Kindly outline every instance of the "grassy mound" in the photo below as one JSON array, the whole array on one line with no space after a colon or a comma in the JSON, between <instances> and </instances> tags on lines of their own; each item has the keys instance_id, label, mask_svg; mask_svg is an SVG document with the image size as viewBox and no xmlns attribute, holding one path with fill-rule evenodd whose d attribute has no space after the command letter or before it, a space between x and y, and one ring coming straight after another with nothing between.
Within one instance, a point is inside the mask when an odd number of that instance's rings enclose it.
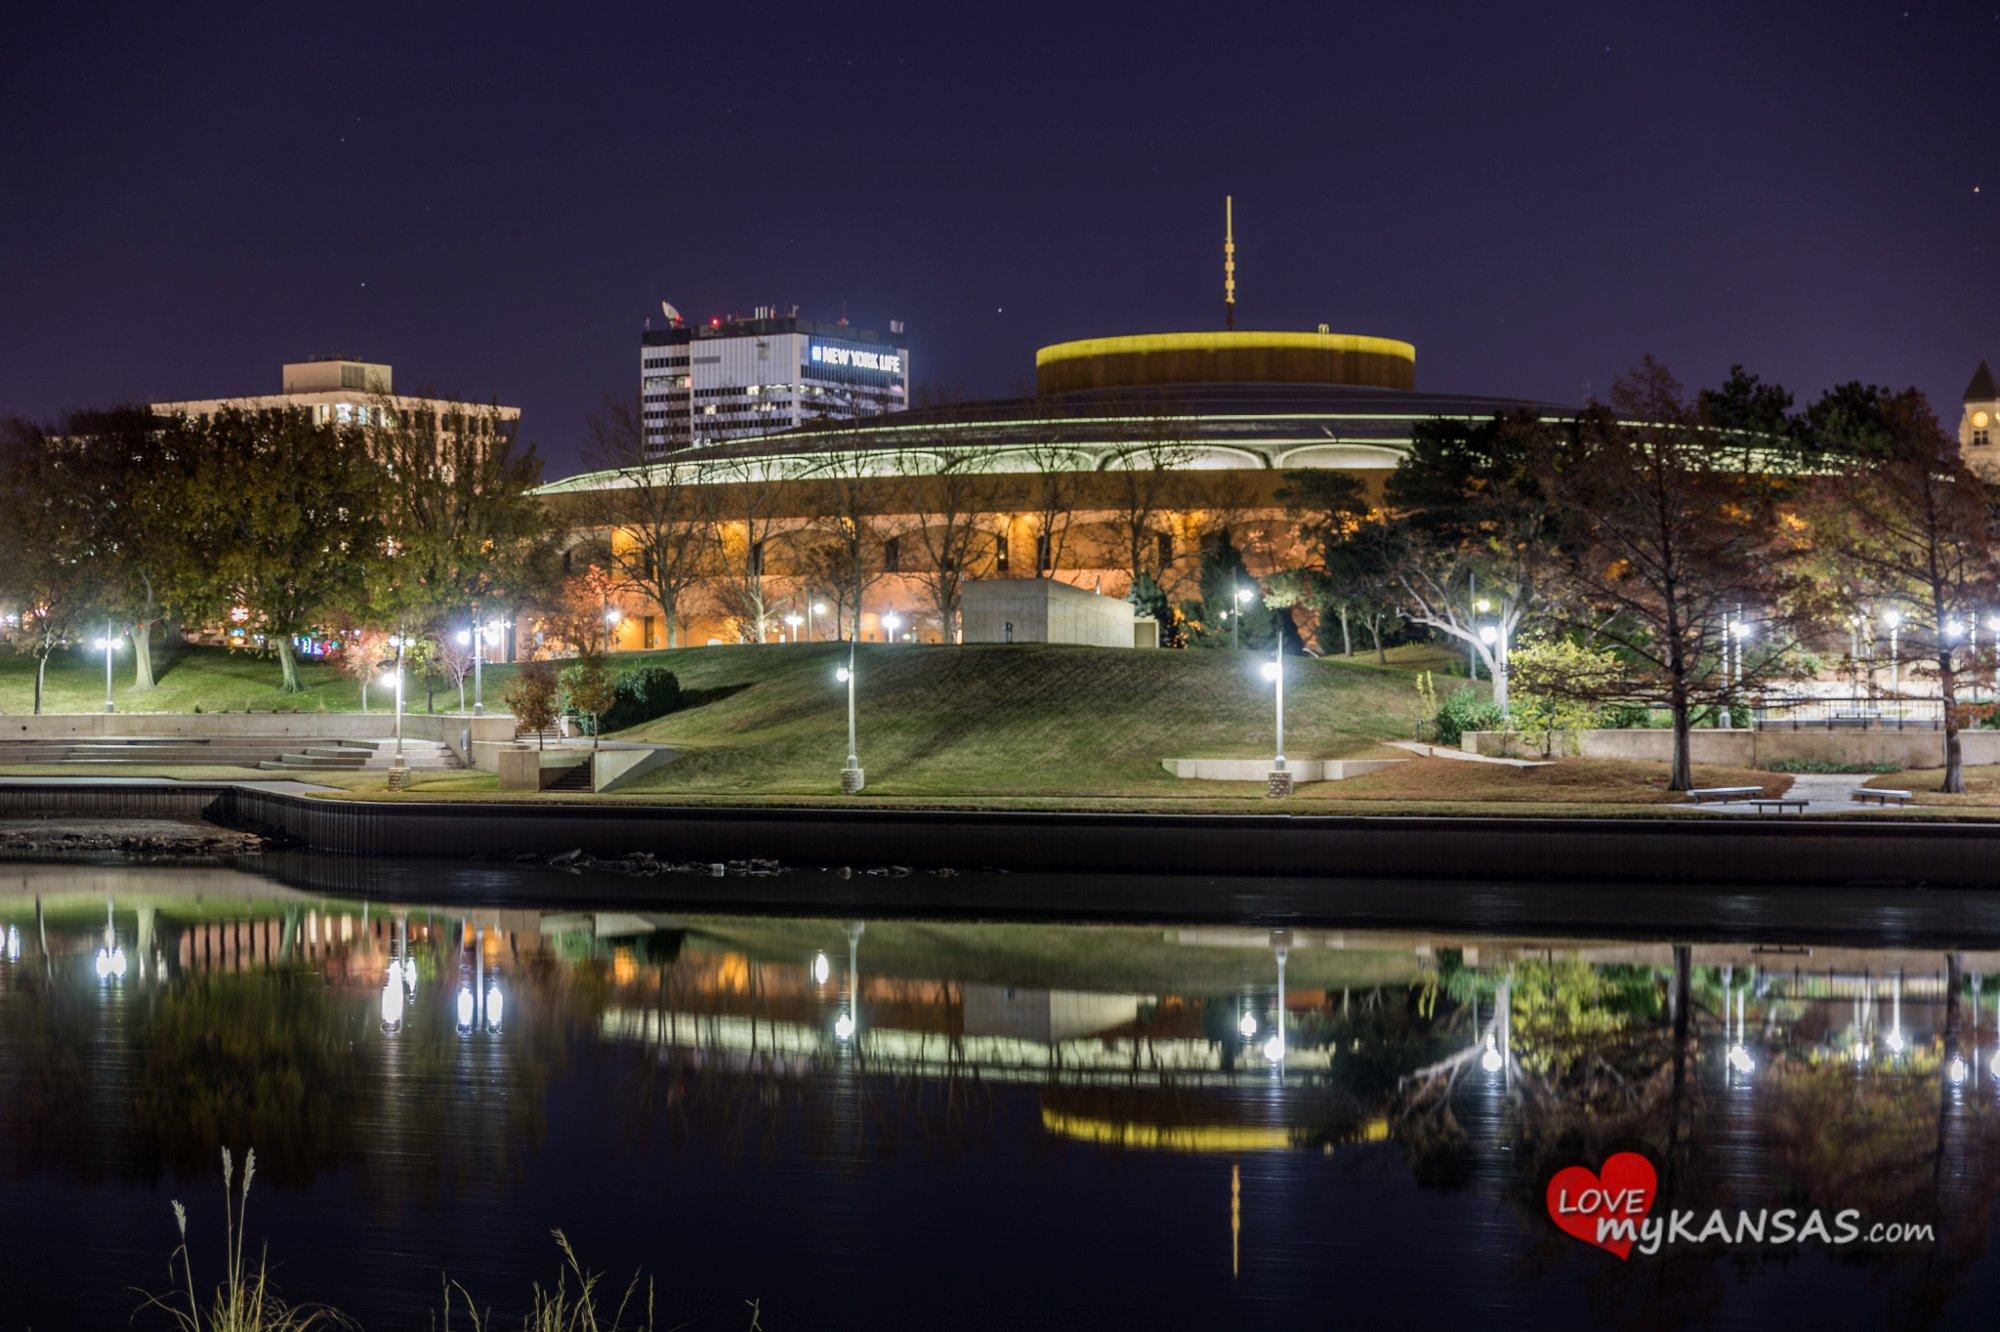
<instances>
[{"instance_id":1,"label":"grassy mound","mask_svg":"<svg viewBox=\"0 0 2000 1332\"><path fill-rule=\"evenodd\" d=\"M874 794L1194 794L1211 787L1241 795L1245 785L1179 782L1160 768L1168 757L1259 757L1271 753L1273 714L1271 686L1261 678L1259 654L1218 651L1128 651L1040 645L863 645L858 658L859 755ZM846 754L845 691L833 674L847 654L839 644L691 649L664 655L691 695L691 706L626 734L684 747L686 756L645 779L640 789L716 793L826 793ZM1442 663L1442 655L1409 650L1388 664L1304 659L1288 661L1287 752L1299 758L1372 754L1381 740L1411 735L1416 710L1413 671Z\"/></svg>"}]
</instances>

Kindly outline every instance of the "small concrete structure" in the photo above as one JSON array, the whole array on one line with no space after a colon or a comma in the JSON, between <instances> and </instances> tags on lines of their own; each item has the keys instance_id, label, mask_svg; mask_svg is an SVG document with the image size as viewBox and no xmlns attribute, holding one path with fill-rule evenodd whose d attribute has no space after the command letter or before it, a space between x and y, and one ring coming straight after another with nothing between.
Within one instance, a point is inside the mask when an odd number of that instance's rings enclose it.
<instances>
[{"instance_id":1,"label":"small concrete structure","mask_svg":"<svg viewBox=\"0 0 2000 1332\"><path fill-rule=\"evenodd\" d=\"M591 761L589 753L568 749L507 748L497 752L498 789L538 791L547 789L573 769L589 765Z\"/></svg>"},{"instance_id":2,"label":"small concrete structure","mask_svg":"<svg viewBox=\"0 0 2000 1332\"><path fill-rule=\"evenodd\" d=\"M963 585L961 612L964 643L1059 643L1130 649L1146 640L1157 646L1158 625L1151 622L1150 635L1142 632L1131 603L1104 596L1052 579L976 579Z\"/></svg>"},{"instance_id":3,"label":"small concrete structure","mask_svg":"<svg viewBox=\"0 0 2000 1332\"><path fill-rule=\"evenodd\" d=\"M1197 759L1162 759L1162 766L1176 778L1221 781L1265 782L1268 790L1274 772L1270 759ZM1341 780L1376 771L1408 761L1397 759L1324 760L1287 757L1285 772L1293 783Z\"/></svg>"}]
</instances>

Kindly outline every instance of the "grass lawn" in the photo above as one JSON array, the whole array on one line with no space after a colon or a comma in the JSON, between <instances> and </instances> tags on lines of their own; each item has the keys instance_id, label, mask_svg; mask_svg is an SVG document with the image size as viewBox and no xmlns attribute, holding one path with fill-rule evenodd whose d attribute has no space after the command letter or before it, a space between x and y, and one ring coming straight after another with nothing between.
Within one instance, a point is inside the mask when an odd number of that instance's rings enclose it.
<instances>
[{"instance_id":1,"label":"grass lawn","mask_svg":"<svg viewBox=\"0 0 2000 1332\"><path fill-rule=\"evenodd\" d=\"M1665 788L1665 764L1569 760L1534 769L1424 758L1350 781L1307 785L1288 801L1266 801L1259 784L1180 781L1158 766L1167 757L1264 757L1271 746L1272 705L1259 654L1222 651L1128 651L1033 645L958 647L864 644L858 653L860 754L869 782L861 803L908 807L1240 813L1642 815L1671 818L1695 813ZM191 765L106 767L105 774L224 780L302 780L338 789L338 798L853 807L836 790L845 749L845 690L833 678L846 647L823 643L686 649L619 656L619 668L658 663L674 670L689 698L685 707L626 735L680 747L683 756L618 795L499 793L495 777L481 773L417 774L407 795L388 794L383 772L267 773ZM1296 658L1287 664L1287 753L1294 757L1404 756L1380 742L1412 734L1417 706L1414 677L1419 670L1451 671L1459 659L1435 647L1392 649L1388 661ZM276 662L219 649L186 648L158 653L159 687L146 696L121 691L120 707L132 711L353 710L359 691L324 666L302 665L303 693L281 694ZM51 663L48 710L95 711L101 704L101 660L85 654ZM0 656L0 709L26 711L33 662ZM1965 817L2000 815L2000 773L1970 773L1980 796L1931 798L1965 808ZM1785 774L1702 767L1698 785L1759 785L1775 795L1791 783ZM517 667L492 666L485 684L495 706ZM72 766L0 768L3 774L79 776L87 770ZM1877 779L1921 787L1926 773Z\"/></svg>"}]
</instances>

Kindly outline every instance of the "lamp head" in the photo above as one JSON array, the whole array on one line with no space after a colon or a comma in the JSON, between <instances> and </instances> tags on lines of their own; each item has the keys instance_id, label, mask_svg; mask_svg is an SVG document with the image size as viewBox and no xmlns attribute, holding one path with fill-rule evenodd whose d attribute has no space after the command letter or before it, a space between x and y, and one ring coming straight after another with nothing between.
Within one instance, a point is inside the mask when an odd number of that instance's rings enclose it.
<instances>
[{"instance_id":1,"label":"lamp head","mask_svg":"<svg viewBox=\"0 0 2000 1332\"><path fill-rule=\"evenodd\" d=\"M841 683L848 683L852 678L852 674L846 666L837 667L835 672L836 680Z\"/></svg>"},{"instance_id":2,"label":"lamp head","mask_svg":"<svg viewBox=\"0 0 2000 1332\"><path fill-rule=\"evenodd\" d=\"M1479 628L1479 638L1483 644L1490 646L1497 642L1498 632L1493 626L1488 625Z\"/></svg>"},{"instance_id":3,"label":"lamp head","mask_svg":"<svg viewBox=\"0 0 2000 1332\"><path fill-rule=\"evenodd\" d=\"M1239 605L1248 603L1254 595L1254 590L1246 588L1238 588L1234 594L1235 600Z\"/></svg>"}]
</instances>

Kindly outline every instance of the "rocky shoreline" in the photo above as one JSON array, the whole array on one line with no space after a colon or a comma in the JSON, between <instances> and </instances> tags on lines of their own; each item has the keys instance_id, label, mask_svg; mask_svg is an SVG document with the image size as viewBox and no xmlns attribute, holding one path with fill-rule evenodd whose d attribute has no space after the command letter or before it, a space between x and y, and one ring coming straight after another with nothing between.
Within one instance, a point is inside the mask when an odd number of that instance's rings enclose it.
<instances>
[{"instance_id":1,"label":"rocky shoreline","mask_svg":"<svg viewBox=\"0 0 2000 1332\"><path fill-rule=\"evenodd\" d=\"M147 857L248 855L265 849L265 841L260 836L195 820L52 816L0 818L0 853L19 855L108 852Z\"/></svg>"}]
</instances>

